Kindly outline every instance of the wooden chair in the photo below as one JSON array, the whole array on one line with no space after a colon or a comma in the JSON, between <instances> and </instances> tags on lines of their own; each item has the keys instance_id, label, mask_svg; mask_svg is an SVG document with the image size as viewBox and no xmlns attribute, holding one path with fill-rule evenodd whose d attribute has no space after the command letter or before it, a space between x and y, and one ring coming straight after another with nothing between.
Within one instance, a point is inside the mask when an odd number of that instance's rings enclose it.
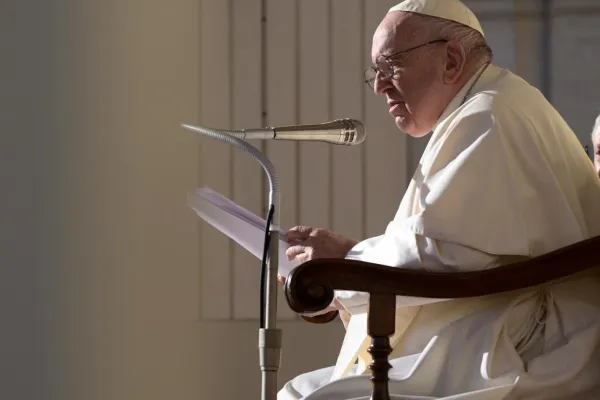
<instances>
[{"instance_id":1,"label":"wooden chair","mask_svg":"<svg viewBox=\"0 0 600 400\"><path fill-rule=\"evenodd\" d=\"M437 273L388 267L381 265L351 260L335 259L323 259L309 261L294 269L286 281L285 292L288 303L294 312L303 313L317 312L326 308L333 300L334 290L346 290L370 293L368 331L372 341L369 351L373 360L371 366L372 400L389 400L388 373L390 367L388 357L392 350L389 339L394 333L395 319L395 295L434 298L462 298L483 296L548 284L552 282L600 265L600 235L525 261L481 271L454 273ZM305 317L305 320L316 323L326 323L336 318L337 311L314 318Z\"/></svg>"}]
</instances>

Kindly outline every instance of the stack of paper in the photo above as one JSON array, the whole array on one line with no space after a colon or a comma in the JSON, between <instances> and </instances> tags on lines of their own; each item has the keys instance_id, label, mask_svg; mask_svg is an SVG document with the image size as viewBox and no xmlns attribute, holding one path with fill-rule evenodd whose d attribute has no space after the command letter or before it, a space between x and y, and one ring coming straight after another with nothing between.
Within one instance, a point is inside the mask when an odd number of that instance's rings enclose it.
<instances>
[{"instance_id":1,"label":"stack of paper","mask_svg":"<svg viewBox=\"0 0 600 400\"><path fill-rule=\"evenodd\" d=\"M188 204L202 219L235 241L261 260L263 256L266 221L222 195L209 188L200 188L188 196ZM279 262L278 269L280 275L285 276L296 266L295 262L289 262L284 254L289 245L285 242L285 235L281 233L279 243Z\"/></svg>"}]
</instances>

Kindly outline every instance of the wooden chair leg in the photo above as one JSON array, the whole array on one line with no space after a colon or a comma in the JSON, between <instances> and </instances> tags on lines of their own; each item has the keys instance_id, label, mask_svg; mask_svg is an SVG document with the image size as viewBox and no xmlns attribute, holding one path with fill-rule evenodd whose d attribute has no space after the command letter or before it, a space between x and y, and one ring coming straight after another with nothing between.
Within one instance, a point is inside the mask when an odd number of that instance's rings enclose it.
<instances>
[{"instance_id":1,"label":"wooden chair leg","mask_svg":"<svg viewBox=\"0 0 600 400\"><path fill-rule=\"evenodd\" d=\"M371 400L390 400L388 385L389 379L388 373L391 368L388 358L392 350L390 343L390 337L394 334L395 326L395 296L386 294L370 294L368 322L368 333L372 339L372 345L367 349L372 358L372 362L369 367L371 371L372 391Z\"/></svg>"}]
</instances>

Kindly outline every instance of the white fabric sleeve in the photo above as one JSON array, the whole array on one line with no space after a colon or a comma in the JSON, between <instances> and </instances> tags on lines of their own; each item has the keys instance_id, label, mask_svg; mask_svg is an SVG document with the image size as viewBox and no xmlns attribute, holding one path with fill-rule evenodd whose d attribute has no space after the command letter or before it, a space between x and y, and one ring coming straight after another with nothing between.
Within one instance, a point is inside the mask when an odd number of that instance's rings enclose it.
<instances>
[{"instance_id":1,"label":"white fabric sleeve","mask_svg":"<svg viewBox=\"0 0 600 400\"><path fill-rule=\"evenodd\" d=\"M408 229L388 229L388 233L377 237L371 238L359 243L347 254L346 259L362 261L402 268L424 269L429 271L448 272L457 272L488 268L496 264L498 257L461 245L432 239L416 234ZM364 312L368 306L369 293L349 291L336 291L336 298L343 306L347 310L352 313ZM445 301L445 299L420 298L404 296L397 296L396 306L414 306L436 302Z\"/></svg>"}]
</instances>

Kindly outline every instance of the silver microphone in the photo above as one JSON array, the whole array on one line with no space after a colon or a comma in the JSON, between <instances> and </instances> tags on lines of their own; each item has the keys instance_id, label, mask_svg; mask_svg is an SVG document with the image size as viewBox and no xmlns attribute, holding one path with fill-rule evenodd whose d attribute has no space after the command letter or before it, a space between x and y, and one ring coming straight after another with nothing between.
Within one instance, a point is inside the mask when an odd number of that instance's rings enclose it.
<instances>
[{"instance_id":1,"label":"silver microphone","mask_svg":"<svg viewBox=\"0 0 600 400\"><path fill-rule=\"evenodd\" d=\"M362 143L366 137L366 132L363 125L360 121L353 119L339 119L330 122L312 125L305 125L274 127L270 127L261 129L246 129L234 131L223 131L239 139L257 140L273 139L278 140L311 141L318 141L343 145L354 145ZM185 124L181 126L192 131L202 132L203 128Z\"/></svg>"}]
</instances>

